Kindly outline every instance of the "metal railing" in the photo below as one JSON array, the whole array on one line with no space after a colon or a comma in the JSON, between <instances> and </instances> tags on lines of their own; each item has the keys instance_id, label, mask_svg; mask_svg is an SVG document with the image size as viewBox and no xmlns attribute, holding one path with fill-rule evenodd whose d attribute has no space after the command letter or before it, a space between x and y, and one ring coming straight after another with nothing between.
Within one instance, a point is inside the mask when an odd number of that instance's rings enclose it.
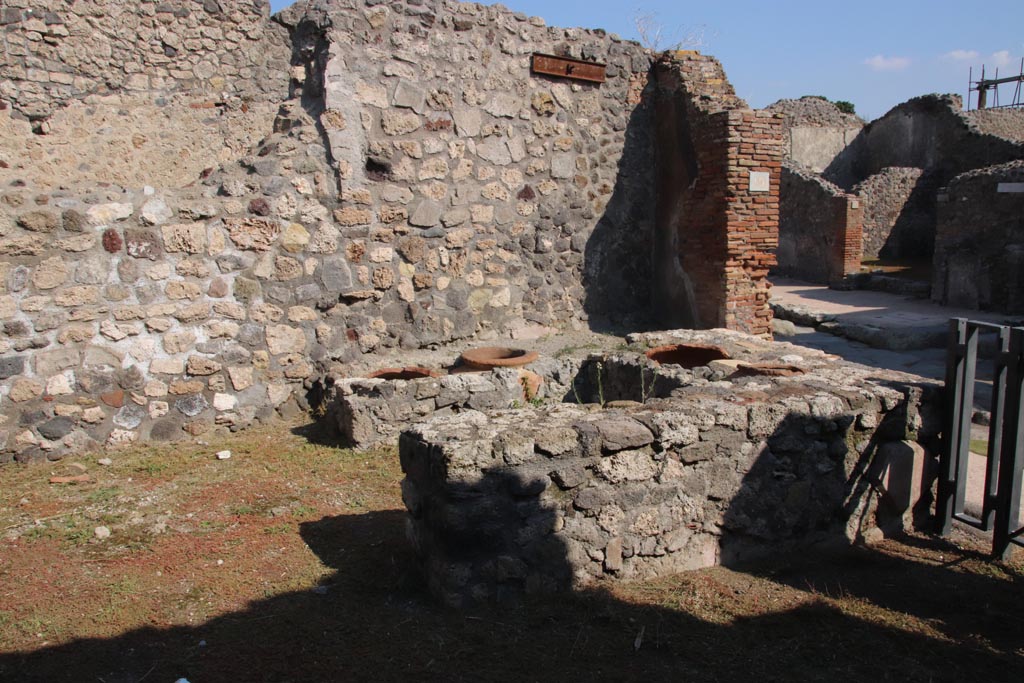
<instances>
[{"instance_id":1,"label":"metal railing","mask_svg":"<svg viewBox=\"0 0 1024 683\"><path fill-rule=\"evenodd\" d=\"M1020 519L1021 477L1024 467L1024 327L1011 327L954 317L950 322L945 384L947 405L944 426L936 511L941 523L941 535L948 535L955 520L993 533L993 556L1005 559L1011 550L1011 544L1024 545ZM967 493L972 420L974 405L979 339L982 330L997 333L997 343L993 360L991 411L985 469L985 477L980 518L965 512Z\"/></svg>"}]
</instances>

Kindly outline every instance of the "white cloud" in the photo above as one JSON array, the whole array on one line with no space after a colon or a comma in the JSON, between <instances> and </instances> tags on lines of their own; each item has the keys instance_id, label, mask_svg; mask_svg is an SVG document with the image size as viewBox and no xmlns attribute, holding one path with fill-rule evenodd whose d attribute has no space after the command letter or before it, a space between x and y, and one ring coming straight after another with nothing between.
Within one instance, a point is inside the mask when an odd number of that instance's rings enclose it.
<instances>
[{"instance_id":1,"label":"white cloud","mask_svg":"<svg viewBox=\"0 0 1024 683\"><path fill-rule=\"evenodd\" d=\"M974 62L978 60L981 54L975 50L955 49L943 55L943 58L951 61L962 62Z\"/></svg>"},{"instance_id":2,"label":"white cloud","mask_svg":"<svg viewBox=\"0 0 1024 683\"><path fill-rule=\"evenodd\" d=\"M991 59L994 66L1000 68L1004 68L1010 65L1011 61L1011 55L1009 50L1003 50L995 52L991 55Z\"/></svg>"},{"instance_id":3,"label":"white cloud","mask_svg":"<svg viewBox=\"0 0 1024 683\"><path fill-rule=\"evenodd\" d=\"M876 55L865 60L862 62L874 71L898 71L906 69L912 61L908 58L902 57L886 57L882 55Z\"/></svg>"}]
</instances>

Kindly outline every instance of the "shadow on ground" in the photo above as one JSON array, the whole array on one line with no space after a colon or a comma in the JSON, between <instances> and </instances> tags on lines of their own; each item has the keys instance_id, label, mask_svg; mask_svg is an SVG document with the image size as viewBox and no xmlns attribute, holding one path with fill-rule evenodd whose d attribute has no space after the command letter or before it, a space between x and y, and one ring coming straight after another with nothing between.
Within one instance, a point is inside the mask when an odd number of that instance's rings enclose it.
<instances>
[{"instance_id":1,"label":"shadow on ground","mask_svg":"<svg viewBox=\"0 0 1024 683\"><path fill-rule=\"evenodd\" d=\"M31 652L0 654L0 679L10 681L170 682L184 676L191 681L508 680L964 680L1021 680L1024 675L1024 623L1012 608L1024 599L1024 581L994 566L990 576L959 572L956 564L971 557L939 540L919 539L901 551L861 549L815 560L793 559L736 572L724 570L683 574L651 584L638 584L618 596L600 589L519 606L460 612L437 607L427 596L404 537L404 512L386 511L328 518L301 525L303 539L335 573L318 589L275 596L194 627L138 629L110 639L83 640ZM948 548L950 562L935 564L934 557ZM656 596L660 604L640 604L647 596ZM892 610L886 619L877 618L882 609Z\"/></svg>"}]
</instances>

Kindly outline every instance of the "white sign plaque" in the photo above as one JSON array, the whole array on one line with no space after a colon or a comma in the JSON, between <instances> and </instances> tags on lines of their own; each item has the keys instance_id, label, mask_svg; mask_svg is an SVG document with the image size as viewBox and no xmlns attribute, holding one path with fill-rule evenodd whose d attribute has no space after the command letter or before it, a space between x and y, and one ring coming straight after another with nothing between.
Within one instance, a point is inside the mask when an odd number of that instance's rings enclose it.
<instances>
[{"instance_id":1,"label":"white sign plaque","mask_svg":"<svg viewBox=\"0 0 1024 683\"><path fill-rule=\"evenodd\" d=\"M770 192L770 174L766 172L751 171L749 174L749 188L751 192Z\"/></svg>"},{"instance_id":2,"label":"white sign plaque","mask_svg":"<svg viewBox=\"0 0 1024 683\"><path fill-rule=\"evenodd\" d=\"M997 193L1024 193L1024 183L999 183L997 187Z\"/></svg>"}]
</instances>

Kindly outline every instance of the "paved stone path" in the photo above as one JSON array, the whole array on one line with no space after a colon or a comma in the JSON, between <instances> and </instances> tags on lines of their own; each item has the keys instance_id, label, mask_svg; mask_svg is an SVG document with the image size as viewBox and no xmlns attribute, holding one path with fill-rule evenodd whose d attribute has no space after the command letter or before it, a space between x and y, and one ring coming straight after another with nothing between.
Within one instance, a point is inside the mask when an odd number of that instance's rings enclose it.
<instances>
[{"instance_id":1,"label":"paved stone path","mask_svg":"<svg viewBox=\"0 0 1024 683\"><path fill-rule=\"evenodd\" d=\"M1003 314L940 306L930 301L882 292L861 290L841 291L818 285L782 278L774 278L772 291L772 304L778 317L805 325L814 325L820 330L838 334L874 347L899 351L911 349L944 348L948 329L948 320L953 317L961 317L1001 324L1021 324L1021 319Z\"/></svg>"}]
</instances>

